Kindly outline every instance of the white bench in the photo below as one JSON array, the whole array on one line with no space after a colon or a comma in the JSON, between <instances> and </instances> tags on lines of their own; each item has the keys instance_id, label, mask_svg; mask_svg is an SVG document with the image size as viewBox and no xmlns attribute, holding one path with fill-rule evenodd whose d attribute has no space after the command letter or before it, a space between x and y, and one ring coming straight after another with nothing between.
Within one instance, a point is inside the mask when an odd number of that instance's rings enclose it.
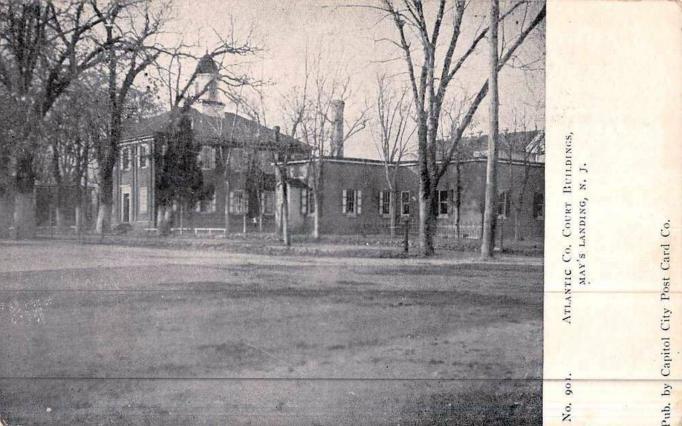
<instances>
[{"instance_id":1,"label":"white bench","mask_svg":"<svg viewBox=\"0 0 682 426\"><path fill-rule=\"evenodd\" d=\"M194 232L195 236L204 235L206 235L210 236L216 233L220 234L220 233L224 234L225 232L225 228L194 228Z\"/></svg>"}]
</instances>

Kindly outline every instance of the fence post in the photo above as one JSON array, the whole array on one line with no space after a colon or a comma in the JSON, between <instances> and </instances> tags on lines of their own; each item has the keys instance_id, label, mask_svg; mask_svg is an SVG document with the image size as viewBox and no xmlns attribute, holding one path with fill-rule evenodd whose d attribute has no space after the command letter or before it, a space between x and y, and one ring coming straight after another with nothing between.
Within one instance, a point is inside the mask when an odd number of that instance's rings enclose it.
<instances>
[{"instance_id":1,"label":"fence post","mask_svg":"<svg viewBox=\"0 0 682 426\"><path fill-rule=\"evenodd\" d=\"M404 248L404 253L408 253L409 249L409 219L406 218L404 221L404 236L403 240Z\"/></svg>"}]
</instances>

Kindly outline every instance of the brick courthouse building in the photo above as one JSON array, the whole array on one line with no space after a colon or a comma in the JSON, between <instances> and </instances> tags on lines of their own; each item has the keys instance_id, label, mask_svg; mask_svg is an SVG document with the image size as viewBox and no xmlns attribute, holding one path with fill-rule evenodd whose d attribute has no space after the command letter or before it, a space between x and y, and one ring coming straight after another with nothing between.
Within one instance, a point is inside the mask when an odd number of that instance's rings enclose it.
<instances>
[{"instance_id":1,"label":"brick courthouse building","mask_svg":"<svg viewBox=\"0 0 682 426\"><path fill-rule=\"evenodd\" d=\"M307 152L306 147L292 138L282 135L275 142L275 132L254 121L232 113L224 112L225 106L219 98L217 87L213 86L199 99L197 107L189 110L193 138L196 148L205 186L212 189L210 198L187 208L173 207L173 227L185 227L214 229L225 228L227 220L240 230L244 220L258 217L265 230L274 230L275 198L275 184L274 163L277 150L284 146L295 155ZM155 192L157 185L157 166L154 154L164 150L159 134L165 131L172 119L171 113L164 113L127 126L120 148L120 154L114 172L114 203L112 217L114 224L127 224L139 229L156 227L158 222ZM208 57L203 57L198 64L197 87L205 87L218 71L216 64Z\"/></svg>"},{"instance_id":2,"label":"brick courthouse building","mask_svg":"<svg viewBox=\"0 0 682 426\"><path fill-rule=\"evenodd\" d=\"M409 162L387 166L397 171L397 186L393 193L389 192L386 177L386 164L381 161L355 158L323 158L320 206L320 234L384 234L390 231L390 200L395 196L396 203L395 210L397 227L401 229L406 221L414 232L417 226L419 177L416 162ZM532 131L501 134L500 141L498 171L498 226L505 238L542 239L544 232L544 132ZM485 187L487 136L463 139L460 160L452 162L439 183L437 221L439 235L458 236L464 238L479 238L482 226ZM289 225L294 233L311 233L314 217L311 183L306 181L310 164L305 160L288 162L289 177L298 184L289 188Z\"/></svg>"},{"instance_id":3,"label":"brick courthouse building","mask_svg":"<svg viewBox=\"0 0 682 426\"><path fill-rule=\"evenodd\" d=\"M219 100L217 89L213 87L200 100L197 108L189 111L204 182L212 191L210 199L184 209L174 208L173 227L224 231L228 222L231 230L258 229L272 233L281 222L282 188L277 186L276 171L277 152L286 146L291 156L286 166L289 228L294 233L311 233L313 228L314 206L308 169L311 165L306 146L283 134L275 141L275 131L238 115L224 112L225 105ZM385 165L382 161L343 157L343 146L336 146L334 158L323 158L320 205L320 233L325 234L387 234L390 230L390 202L395 199L395 222L400 227L407 223L416 231L418 208L418 174L415 162ZM499 145L498 182L498 227L506 238L539 239L543 237L544 221L544 131L501 133ZM155 228L157 223L155 196L156 176L155 152L162 149L158 135L165 130L172 117L166 113L127 126L114 174L114 224L131 224L134 228ZM483 215L487 136L463 138L458 161L453 161L439 183L438 198L438 234L479 239ZM198 85L203 85L212 78L218 67L209 58L202 58L198 65ZM397 184L393 194L387 190L386 167L397 171ZM343 132L343 104L334 123ZM227 167L222 161L227 156Z\"/></svg>"}]
</instances>

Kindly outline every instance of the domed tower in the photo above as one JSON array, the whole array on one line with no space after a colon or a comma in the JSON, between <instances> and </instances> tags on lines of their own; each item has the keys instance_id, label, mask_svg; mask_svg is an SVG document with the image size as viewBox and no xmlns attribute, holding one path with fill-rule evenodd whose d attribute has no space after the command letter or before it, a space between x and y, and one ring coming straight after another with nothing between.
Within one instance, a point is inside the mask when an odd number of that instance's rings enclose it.
<instances>
[{"instance_id":1,"label":"domed tower","mask_svg":"<svg viewBox=\"0 0 682 426\"><path fill-rule=\"evenodd\" d=\"M197 102L198 109L203 113L207 115L219 117L224 113L225 105L221 100L218 89L219 73L219 68L211 56L207 52L199 61L197 68L197 74L194 87L195 95L204 91Z\"/></svg>"}]
</instances>

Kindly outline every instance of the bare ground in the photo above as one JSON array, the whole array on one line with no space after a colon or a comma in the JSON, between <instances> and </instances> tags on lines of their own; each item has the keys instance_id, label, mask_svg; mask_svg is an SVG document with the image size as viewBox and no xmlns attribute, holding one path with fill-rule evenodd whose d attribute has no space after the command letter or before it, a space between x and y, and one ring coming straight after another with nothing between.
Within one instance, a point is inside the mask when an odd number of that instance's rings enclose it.
<instances>
[{"instance_id":1,"label":"bare ground","mask_svg":"<svg viewBox=\"0 0 682 426\"><path fill-rule=\"evenodd\" d=\"M541 424L542 303L542 265L537 259L506 258L497 263L475 264L469 259L385 259L292 257L51 242L33 243L0 242L0 417L11 424L507 424Z\"/></svg>"}]
</instances>

